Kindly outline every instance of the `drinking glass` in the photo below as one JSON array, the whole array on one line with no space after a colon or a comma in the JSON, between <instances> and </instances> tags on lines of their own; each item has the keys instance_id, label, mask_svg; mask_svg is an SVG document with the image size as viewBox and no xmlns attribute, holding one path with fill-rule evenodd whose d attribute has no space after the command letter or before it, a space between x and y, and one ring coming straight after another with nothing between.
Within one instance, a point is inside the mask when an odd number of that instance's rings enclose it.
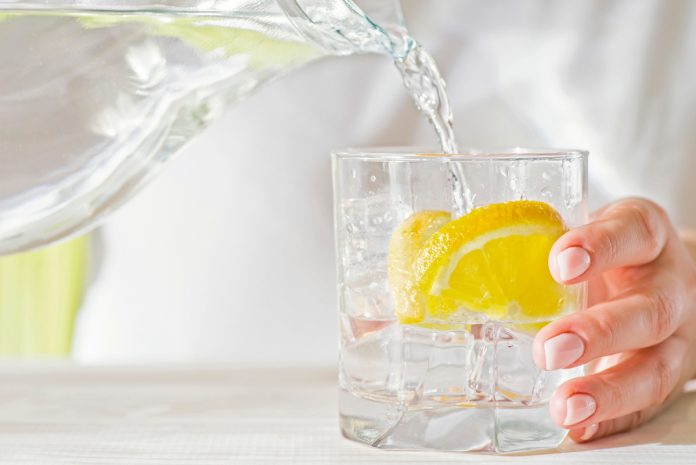
<instances>
[{"instance_id":1,"label":"drinking glass","mask_svg":"<svg viewBox=\"0 0 696 465\"><path fill-rule=\"evenodd\" d=\"M341 431L345 437L380 448L392 449L483 450L504 452L557 447L567 432L553 423L548 412L549 397L560 384L583 373L583 367L552 371L539 370L532 359L532 343L535 333L548 322L586 306L586 285L563 286L552 281L545 260L552 242L565 230L587 222L587 152L576 150L468 150L455 155L442 155L415 148L351 149L333 153L334 197L340 331L339 403ZM427 241L438 234L442 245L449 240L444 228L464 229L451 223L469 224L470 241L463 235L464 245L449 257L454 263L474 250L483 249L501 238L511 252L506 260L490 263L491 270L469 271L468 289L490 286L491 280L504 288L527 286L519 292L531 299L524 305L512 300L507 308L486 304L496 298L484 294L477 308L457 308L430 320L422 316L439 312L423 297L424 261L437 248ZM503 224L495 228L495 218L507 217L502 211L519 212L516 222L535 221L524 212L535 212L546 221L564 226L550 241L542 234L534 239L542 252L530 250L529 236L540 232ZM561 293L557 309L550 313L530 306L544 285ZM524 258L527 254L542 253L543 265L530 268ZM413 282L400 278L398 267L412 266ZM421 305L421 314L403 306ZM489 234L476 236L476 228Z\"/></svg>"}]
</instances>

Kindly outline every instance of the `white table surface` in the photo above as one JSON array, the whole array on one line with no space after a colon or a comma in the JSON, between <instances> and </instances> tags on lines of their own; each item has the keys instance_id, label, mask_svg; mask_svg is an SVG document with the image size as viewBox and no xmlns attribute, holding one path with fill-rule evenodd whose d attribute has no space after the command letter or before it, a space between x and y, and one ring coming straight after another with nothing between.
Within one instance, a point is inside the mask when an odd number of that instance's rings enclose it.
<instances>
[{"instance_id":1,"label":"white table surface","mask_svg":"<svg viewBox=\"0 0 696 465\"><path fill-rule=\"evenodd\" d=\"M65 363L4 363L0 364L0 464L245 464L479 463L494 464L512 463L555 464L696 464L696 393L686 394L666 412L639 430L583 446L567 443L552 452L506 456L475 454L397 452L377 450L345 440L338 434L337 415L336 373L332 368L308 367L243 367L237 366L193 367L79 367Z\"/></svg>"}]
</instances>

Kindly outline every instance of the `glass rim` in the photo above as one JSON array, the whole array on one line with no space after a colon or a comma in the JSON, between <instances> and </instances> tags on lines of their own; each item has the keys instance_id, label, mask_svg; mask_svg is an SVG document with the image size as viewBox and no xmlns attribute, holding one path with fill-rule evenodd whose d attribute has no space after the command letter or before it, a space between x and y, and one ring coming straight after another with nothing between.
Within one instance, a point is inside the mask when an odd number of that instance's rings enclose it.
<instances>
[{"instance_id":1,"label":"glass rim","mask_svg":"<svg viewBox=\"0 0 696 465\"><path fill-rule=\"evenodd\" d=\"M351 147L333 151L332 156L338 159L357 159L369 161L400 161L423 162L447 159L466 162L473 162L501 160L569 160L589 157L589 151L580 149L550 148L504 147L480 148L473 147L460 149L456 154L444 154L441 149L430 147L406 146L384 147Z\"/></svg>"}]
</instances>

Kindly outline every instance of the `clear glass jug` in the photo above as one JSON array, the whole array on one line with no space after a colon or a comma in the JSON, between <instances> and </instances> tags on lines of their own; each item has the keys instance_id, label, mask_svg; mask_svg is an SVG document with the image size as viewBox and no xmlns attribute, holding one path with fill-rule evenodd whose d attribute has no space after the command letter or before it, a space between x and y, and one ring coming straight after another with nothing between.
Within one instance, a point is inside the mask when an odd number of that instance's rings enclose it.
<instances>
[{"instance_id":1,"label":"clear glass jug","mask_svg":"<svg viewBox=\"0 0 696 465\"><path fill-rule=\"evenodd\" d=\"M133 195L173 154L228 106L256 89L260 84L324 55L343 55L358 52L378 52L401 58L414 46L403 27L398 0L364 0L358 5L351 0L165 0L154 1L70 0L16 1L0 0L0 213L0 255L30 249L86 230Z\"/></svg>"}]
</instances>

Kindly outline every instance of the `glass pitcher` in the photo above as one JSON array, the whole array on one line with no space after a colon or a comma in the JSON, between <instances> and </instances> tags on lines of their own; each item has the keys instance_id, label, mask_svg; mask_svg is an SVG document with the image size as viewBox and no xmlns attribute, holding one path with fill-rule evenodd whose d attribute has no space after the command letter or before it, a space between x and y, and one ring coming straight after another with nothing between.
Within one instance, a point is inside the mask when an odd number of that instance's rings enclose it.
<instances>
[{"instance_id":1,"label":"glass pitcher","mask_svg":"<svg viewBox=\"0 0 696 465\"><path fill-rule=\"evenodd\" d=\"M322 56L369 52L385 53L399 59L414 46L404 29L398 0L364 0L358 5L351 0L168 0L150 1L74 0L0 1L0 222L0 255L30 249L84 231L132 196L175 152L231 104L249 94L261 84Z\"/></svg>"}]
</instances>

